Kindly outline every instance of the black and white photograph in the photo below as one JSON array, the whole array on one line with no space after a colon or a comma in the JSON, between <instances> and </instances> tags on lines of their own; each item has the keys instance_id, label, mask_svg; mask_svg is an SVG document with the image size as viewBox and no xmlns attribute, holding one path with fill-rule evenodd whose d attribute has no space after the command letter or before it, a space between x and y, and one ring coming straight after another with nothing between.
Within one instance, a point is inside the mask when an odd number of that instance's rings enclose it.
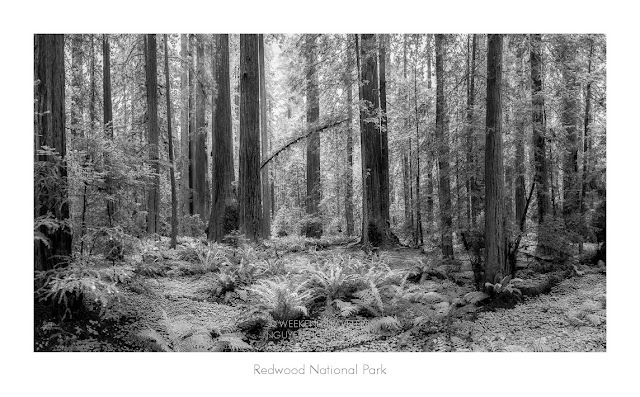
<instances>
[{"instance_id":1,"label":"black and white photograph","mask_svg":"<svg viewBox=\"0 0 640 397\"><path fill-rule=\"evenodd\" d=\"M606 36L599 34L38 34L34 36L35 351L388 352L606 352Z\"/></svg>"},{"instance_id":2,"label":"black and white photograph","mask_svg":"<svg viewBox=\"0 0 640 397\"><path fill-rule=\"evenodd\" d=\"M629 7L570 1L424 3L396 2L183 2L86 4L63 0L42 9L40 2L21 6L8 29L1 72L9 84L0 107L6 121L3 183L5 251L2 300L9 395L286 395L492 395L503 393L594 396L632 394L637 292L637 153L637 39Z\"/></svg>"}]
</instances>

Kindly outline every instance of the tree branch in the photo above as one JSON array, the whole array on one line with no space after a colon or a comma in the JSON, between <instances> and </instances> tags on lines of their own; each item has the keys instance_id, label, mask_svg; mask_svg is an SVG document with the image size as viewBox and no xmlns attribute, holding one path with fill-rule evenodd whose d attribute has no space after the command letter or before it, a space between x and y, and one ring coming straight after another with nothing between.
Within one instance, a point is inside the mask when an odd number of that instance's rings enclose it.
<instances>
[{"instance_id":1,"label":"tree branch","mask_svg":"<svg viewBox=\"0 0 640 397\"><path fill-rule=\"evenodd\" d=\"M329 122L329 123L309 129L302 135L298 136L294 138L271 154L267 159L263 161L260 167L260 171L265 166L272 160L282 152L287 149L291 146L308 137L317 132L321 132L325 130L336 126L348 121L348 119L341 119L343 120Z\"/></svg>"}]
</instances>

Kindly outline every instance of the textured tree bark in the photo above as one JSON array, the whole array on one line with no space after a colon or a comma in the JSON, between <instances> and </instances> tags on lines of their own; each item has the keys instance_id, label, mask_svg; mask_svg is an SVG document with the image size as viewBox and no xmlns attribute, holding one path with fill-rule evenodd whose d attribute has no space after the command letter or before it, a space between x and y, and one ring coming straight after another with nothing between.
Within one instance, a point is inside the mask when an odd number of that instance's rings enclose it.
<instances>
[{"instance_id":1,"label":"textured tree bark","mask_svg":"<svg viewBox=\"0 0 640 397\"><path fill-rule=\"evenodd\" d=\"M591 106L592 107L592 83L591 76L594 45L591 37L589 40L589 54L587 70L587 80L585 96L585 110L584 119L583 142L582 167L582 182L580 198L580 212L584 214L585 212L585 205L588 182L589 178L588 169L588 160L589 156L588 152L589 148L589 141L590 137L589 132L592 114Z\"/></svg>"},{"instance_id":2,"label":"textured tree bark","mask_svg":"<svg viewBox=\"0 0 640 397\"><path fill-rule=\"evenodd\" d=\"M450 174L448 136L448 129L446 113L446 105L444 93L444 60L446 49L445 39L444 35L438 34L435 39L436 47L436 82L437 86L436 101L436 142L438 149L439 189L438 188L440 206L441 228L441 247L444 258L453 258L452 215L452 208L450 186Z\"/></svg>"},{"instance_id":3,"label":"textured tree bark","mask_svg":"<svg viewBox=\"0 0 640 397\"><path fill-rule=\"evenodd\" d=\"M353 60L351 53L348 49L350 40L352 35L348 35L346 57L347 55L347 69L345 75L345 89L347 93L347 136L346 140L347 152L347 167L345 171L345 211L347 235L350 236L354 234L353 194L353 133L352 129L353 117L353 98L352 93L353 89L352 84Z\"/></svg>"},{"instance_id":4,"label":"textured tree bark","mask_svg":"<svg viewBox=\"0 0 640 397\"><path fill-rule=\"evenodd\" d=\"M534 159L534 180L537 186L538 220L539 224L543 224L549 212L549 182L547 166L544 120L544 94L542 91L542 73L543 63L541 49L542 43L540 34L533 34L531 37L531 51L530 55L532 87L532 111L533 133Z\"/></svg>"},{"instance_id":5,"label":"textured tree bark","mask_svg":"<svg viewBox=\"0 0 640 397\"><path fill-rule=\"evenodd\" d=\"M189 207L190 196L189 179L189 88L188 77L189 61L187 52L188 40L186 34L181 34L180 38L181 42L181 48L180 52L181 62L181 113L180 136L180 197L180 214L181 218L190 214Z\"/></svg>"},{"instance_id":6,"label":"textured tree bark","mask_svg":"<svg viewBox=\"0 0 640 397\"><path fill-rule=\"evenodd\" d=\"M503 165L501 96L502 72L502 35L489 34L488 39L487 70L487 100L486 123L485 170L485 281L493 283L510 273L507 267L505 254L506 250L504 207L504 169Z\"/></svg>"},{"instance_id":7,"label":"textured tree bark","mask_svg":"<svg viewBox=\"0 0 640 397\"><path fill-rule=\"evenodd\" d=\"M71 105L71 124L70 129L73 136L84 136L84 131L81 125L83 116L84 106L81 93L82 88L84 84L83 64L84 62L83 35L79 34L72 35L72 79L71 84L72 88Z\"/></svg>"},{"instance_id":8,"label":"textured tree bark","mask_svg":"<svg viewBox=\"0 0 640 397\"><path fill-rule=\"evenodd\" d=\"M232 196L233 164L232 160L233 154L231 105L231 94L229 66L229 39L227 34L221 34L217 36L216 51L216 85L215 110L212 141L214 153L212 163L212 204L208 238L213 241L222 242L226 233L231 230L225 230L225 220L227 212L232 205ZM238 228L235 221L231 228Z\"/></svg>"},{"instance_id":9,"label":"textured tree bark","mask_svg":"<svg viewBox=\"0 0 640 397\"><path fill-rule=\"evenodd\" d=\"M90 91L89 110L90 128L93 129L96 118L95 106L96 100L96 93L95 70L95 50L94 37L93 33L90 37L90 54L91 58L90 67Z\"/></svg>"},{"instance_id":10,"label":"textured tree bark","mask_svg":"<svg viewBox=\"0 0 640 397\"><path fill-rule=\"evenodd\" d=\"M147 200L147 229L148 233L158 233L159 213L159 206L160 202L159 191L159 151L158 142L159 138L157 106L157 73L156 34L147 34L145 43L146 61L146 83L147 105L147 124L149 144L149 160L151 164L151 168L154 174L151 185L149 188Z\"/></svg>"},{"instance_id":11,"label":"textured tree bark","mask_svg":"<svg viewBox=\"0 0 640 397\"><path fill-rule=\"evenodd\" d=\"M110 62L110 48L108 35L104 33L103 38L103 120L105 131L108 137L113 138L113 123L111 85Z\"/></svg>"},{"instance_id":12,"label":"textured tree bark","mask_svg":"<svg viewBox=\"0 0 640 397\"><path fill-rule=\"evenodd\" d=\"M196 37L196 80L195 95L196 99L195 120L194 154L192 166L194 170L193 197L194 214L198 214L203 222L207 222L209 215L207 211L207 196L206 181L208 166L206 143L205 111L206 94L204 82L205 77L204 72L204 38L201 34Z\"/></svg>"},{"instance_id":13,"label":"textured tree bark","mask_svg":"<svg viewBox=\"0 0 640 397\"><path fill-rule=\"evenodd\" d=\"M380 128L375 119L379 104L377 70L376 44L375 35L371 34L362 34L362 46L360 56L362 61L360 78L362 82L361 91L361 98L367 106L360 111L361 129L361 144L363 164L363 189L364 193L363 208L363 243L375 246L382 246L397 242L390 230L389 223L384 217L385 210L383 206L381 187L383 178L382 143Z\"/></svg>"},{"instance_id":14,"label":"textured tree bark","mask_svg":"<svg viewBox=\"0 0 640 397\"><path fill-rule=\"evenodd\" d=\"M257 241L261 236L261 224L260 220L261 208L260 169L260 141L259 118L259 84L258 35L240 34L240 140L239 173L239 215L240 231L250 240Z\"/></svg>"},{"instance_id":15,"label":"textured tree bark","mask_svg":"<svg viewBox=\"0 0 640 397\"><path fill-rule=\"evenodd\" d=\"M403 172L404 210L405 226L411 229L411 242L415 244L415 234L413 210L413 195L412 184L413 184L411 164L411 139L409 136L408 143L408 148L405 149L403 155ZM406 81L407 75L407 42L406 35L403 35L403 77ZM407 127L407 123L405 118L404 124L405 130ZM405 98L408 102L408 98L405 92Z\"/></svg>"},{"instance_id":16,"label":"textured tree bark","mask_svg":"<svg viewBox=\"0 0 640 397\"><path fill-rule=\"evenodd\" d=\"M112 96L110 66L110 49L109 38L107 34L103 34L103 120L103 124L105 135L112 140L114 136L113 125ZM107 192L107 201L106 205L107 217L109 222L109 226L112 226L112 221L115 214L115 201L113 200L114 190L112 178L107 175L105 183ZM108 150L105 154L105 162L108 166L111 161Z\"/></svg>"},{"instance_id":17,"label":"textured tree bark","mask_svg":"<svg viewBox=\"0 0 640 397\"><path fill-rule=\"evenodd\" d=\"M266 83L265 68L264 41L264 35L259 34L259 42L260 96L260 119L261 141L261 153L263 161L268 156L269 148L268 118L267 109ZM269 166L265 165L262 170L261 180L262 184L262 216L263 236L268 239L271 234L271 218L270 214L271 206L271 197L269 185Z\"/></svg>"},{"instance_id":18,"label":"textured tree bark","mask_svg":"<svg viewBox=\"0 0 640 397\"><path fill-rule=\"evenodd\" d=\"M564 84L563 89L561 119L566 139L563 163L563 214L566 225L570 228L577 227L575 216L580 211L580 187L578 175L578 134L577 130L579 122L578 105L579 87L576 74L576 58L577 48L569 35L559 35L559 55L561 60L562 76Z\"/></svg>"},{"instance_id":19,"label":"textured tree bark","mask_svg":"<svg viewBox=\"0 0 640 397\"><path fill-rule=\"evenodd\" d=\"M380 88L379 93L380 97L381 121L382 168L381 191L383 214L385 221L390 221L389 211L390 189L389 170L389 157L388 134L387 109L386 90L386 48L388 45L388 35L379 35L379 74Z\"/></svg>"},{"instance_id":20,"label":"textured tree bark","mask_svg":"<svg viewBox=\"0 0 640 397\"><path fill-rule=\"evenodd\" d=\"M196 46L196 39L194 34L188 34L188 75L189 95L188 99L189 127L189 214L192 215L196 214L194 205L195 199L194 189L196 178L195 169L196 137L197 133L196 126L196 88L195 86L196 82L194 66L194 50Z\"/></svg>"},{"instance_id":21,"label":"textured tree bark","mask_svg":"<svg viewBox=\"0 0 640 397\"><path fill-rule=\"evenodd\" d=\"M55 162L51 156L37 154L43 145L53 148L62 159L62 163L54 171L58 177L57 183L49 184L45 190L35 185L34 200L34 214L36 218L50 213L57 221L63 222L59 228L52 232L44 226L38 230L51 241L49 247L41 241L34 241L34 269L38 271L48 270L62 264L72 252L72 233L70 227L64 223L69 217L69 206L67 198L67 173L65 161L66 155L65 102L64 85L65 77L64 54L64 35L43 35L35 34L34 42L34 161Z\"/></svg>"},{"instance_id":22,"label":"textured tree bark","mask_svg":"<svg viewBox=\"0 0 640 397\"><path fill-rule=\"evenodd\" d=\"M474 153L474 128L473 124L474 120L475 92L475 88L477 39L477 35L472 35L471 54L471 61L468 79L467 114L467 163L471 169L468 181L470 200L470 221L471 227L475 229L477 226L477 219L480 212L479 197L479 190L476 176L477 162Z\"/></svg>"},{"instance_id":23,"label":"textured tree bark","mask_svg":"<svg viewBox=\"0 0 640 397\"><path fill-rule=\"evenodd\" d=\"M414 105L415 119L416 159L416 171L415 175L416 187L416 192L415 196L416 200L415 211L416 215L415 217L416 221L415 230L415 241L416 245L421 246L423 245L423 231L422 222L421 205L422 203L420 195L420 150L419 127L418 97L417 80L417 49L416 52L416 58L414 61ZM414 35L416 48L419 48L419 35Z\"/></svg>"},{"instance_id":24,"label":"textured tree bark","mask_svg":"<svg viewBox=\"0 0 640 397\"><path fill-rule=\"evenodd\" d=\"M306 184L307 188L306 207L306 214L315 219L306 225L305 233L307 237L318 238L322 237L322 224L319 219L320 214L319 209L321 194L320 169L320 137L319 133L314 133L307 139L306 150ZM307 35L306 40L307 73L306 102L306 114L308 127L318 122L320 109L319 107L318 80L316 68L317 61L316 50L315 35Z\"/></svg>"},{"instance_id":25,"label":"textured tree bark","mask_svg":"<svg viewBox=\"0 0 640 397\"><path fill-rule=\"evenodd\" d=\"M526 205L525 168L525 107L519 104L516 111L515 146L515 162L514 166L515 174L515 220L519 226L521 232L526 229ZM525 98L525 85L527 80L525 76L525 63L522 59L524 52L524 43L521 43L522 47L518 49L516 58L520 64L519 76L520 78L518 92L521 98ZM525 218L525 222L521 221Z\"/></svg>"},{"instance_id":26,"label":"textured tree bark","mask_svg":"<svg viewBox=\"0 0 640 397\"><path fill-rule=\"evenodd\" d=\"M427 128L425 133L427 144L426 177L427 175L426 198L426 208L427 228L429 234L434 230L434 203L433 164L433 140L433 136L429 133L429 129ZM432 88L432 41L433 35L428 33L427 38L427 87L430 91Z\"/></svg>"},{"instance_id":27,"label":"textured tree bark","mask_svg":"<svg viewBox=\"0 0 640 397\"><path fill-rule=\"evenodd\" d=\"M177 240L178 226L178 201L175 176L175 168L174 153L172 131L172 119L170 90L170 75L169 70L167 34L164 34L164 53L166 94L167 112L168 144L170 167L171 200L172 217L171 218L171 233L170 248L175 249Z\"/></svg>"}]
</instances>

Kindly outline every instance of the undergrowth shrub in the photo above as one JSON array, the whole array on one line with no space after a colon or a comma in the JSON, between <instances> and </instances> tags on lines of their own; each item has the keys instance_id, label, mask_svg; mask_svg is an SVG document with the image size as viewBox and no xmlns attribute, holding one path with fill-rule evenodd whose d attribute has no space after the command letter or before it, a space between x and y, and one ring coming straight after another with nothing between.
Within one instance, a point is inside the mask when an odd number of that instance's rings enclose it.
<instances>
[{"instance_id":1,"label":"undergrowth shrub","mask_svg":"<svg viewBox=\"0 0 640 397\"><path fill-rule=\"evenodd\" d=\"M233 329L219 329L213 324L202 326L195 325L183 320L171 320L163 309L161 319L159 323L162 333L149 327L137 333L136 338L145 345L148 349L153 351L174 352L233 351L241 351L252 350L252 347L243 340L245 336Z\"/></svg>"},{"instance_id":2,"label":"undergrowth shrub","mask_svg":"<svg viewBox=\"0 0 640 397\"><path fill-rule=\"evenodd\" d=\"M322 264L318 264L313 268L306 271L306 274L309 278L309 289L313 291L314 296L324 299L327 307L331 307L331 305L335 299L351 297L358 282L359 274L350 273L348 268L344 266L341 257L337 256L332 259Z\"/></svg>"},{"instance_id":3,"label":"undergrowth shrub","mask_svg":"<svg viewBox=\"0 0 640 397\"><path fill-rule=\"evenodd\" d=\"M313 297L312 292L306 288L305 282L296 286L283 278L278 278L274 280L262 280L248 290L256 295L259 301L261 309L268 311L273 319L278 323L282 323L291 320L300 319L308 315L307 304Z\"/></svg>"},{"instance_id":4,"label":"undergrowth shrub","mask_svg":"<svg viewBox=\"0 0 640 397\"><path fill-rule=\"evenodd\" d=\"M36 298L42 302L50 304L55 313L59 315L62 321L68 318L79 315L85 310L98 311L101 317L105 316L110 305L114 299L118 299L120 292L116 285L129 281L131 277L131 271L121 267L100 268L88 261L75 261L64 267L45 271L38 271L35 275L35 284L40 286L35 291Z\"/></svg>"}]
</instances>

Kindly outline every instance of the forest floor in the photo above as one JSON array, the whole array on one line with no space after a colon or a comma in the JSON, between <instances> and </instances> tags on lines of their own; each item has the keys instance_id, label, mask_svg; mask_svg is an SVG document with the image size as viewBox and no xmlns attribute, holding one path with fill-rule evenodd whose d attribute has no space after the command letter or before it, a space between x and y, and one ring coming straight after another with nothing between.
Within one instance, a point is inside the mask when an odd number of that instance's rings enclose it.
<instances>
[{"instance_id":1,"label":"forest floor","mask_svg":"<svg viewBox=\"0 0 640 397\"><path fill-rule=\"evenodd\" d=\"M406 327L389 332L371 332L370 316L340 317L335 310L324 310L324 306L310 310L308 322L297 328L269 335L252 330L251 323L256 314L257 300L241 288L223 295L215 294L215 286L220 284L220 272L202 266L203 258L188 255L189 242L175 250L164 249L165 240L145 245L144 252L126 259L128 264L112 266L130 271L133 276L126 282L118 285L118 293L101 314L91 311L62 322L44 305L37 303L35 307L34 350L42 351L218 351L230 346L243 350L283 352L311 351L606 351L606 277L603 269L593 270L586 266L554 286L549 293L525 298L512 308L491 308L480 305L477 311L433 327ZM320 248L303 246L278 252L277 244L267 252L252 251L236 260L241 267L246 259L275 254L288 270L302 268L330 258L354 258L360 261L377 261L386 263L392 269L410 269L425 262L434 252L403 248L370 255L348 244ZM457 258L464 258L453 268L431 265L441 276L420 281L420 286L439 294L458 297L473 291L473 273L465 252L457 247ZM534 284L546 276L526 268L517 275L523 284ZM227 248L223 253L236 257L235 249ZM523 256L522 261L531 267L533 259Z\"/></svg>"}]
</instances>

